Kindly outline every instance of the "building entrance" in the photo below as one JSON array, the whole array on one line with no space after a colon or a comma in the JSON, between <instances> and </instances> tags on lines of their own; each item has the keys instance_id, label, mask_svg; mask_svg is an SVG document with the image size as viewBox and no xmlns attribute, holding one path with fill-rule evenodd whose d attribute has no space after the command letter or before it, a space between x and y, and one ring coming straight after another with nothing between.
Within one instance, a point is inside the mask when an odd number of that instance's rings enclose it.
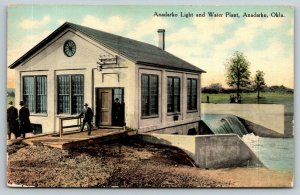
<instances>
[{"instance_id":1,"label":"building entrance","mask_svg":"<svg viewBox=\"0 0 300 195\"><path fill-rule=\"evenodd\" d=\"M124 89L122 88L100 88L96 90L96 125L99 126L124 126L125 119L124 115L125 115L124 94Z\"/></svg>"}]
</instances>

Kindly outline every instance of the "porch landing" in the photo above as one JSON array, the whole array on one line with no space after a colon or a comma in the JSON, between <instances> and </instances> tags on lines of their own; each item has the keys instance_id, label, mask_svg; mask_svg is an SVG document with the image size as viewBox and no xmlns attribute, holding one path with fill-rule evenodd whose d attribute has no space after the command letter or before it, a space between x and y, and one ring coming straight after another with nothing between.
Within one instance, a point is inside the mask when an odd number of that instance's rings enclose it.
<instances>
[{"instance_id":1,"label":"porch landing","mask_svg":"<svg viewBox=\"0 0 300 195\"><path fill-rule=\"evenodd\" d=\"M128 135L128 132L122 128L118 129L97 129L92 131L91 135L87 135L87 131L82 132L78 132L78 131L66 133L61 137L54 135L50 135L40 136L28 138L23 139L22 141L29 145L42 145L63 149L68 149L70 148L84 146L96 143L118 139L127 135Z\"/></svg>"}]
</instances>

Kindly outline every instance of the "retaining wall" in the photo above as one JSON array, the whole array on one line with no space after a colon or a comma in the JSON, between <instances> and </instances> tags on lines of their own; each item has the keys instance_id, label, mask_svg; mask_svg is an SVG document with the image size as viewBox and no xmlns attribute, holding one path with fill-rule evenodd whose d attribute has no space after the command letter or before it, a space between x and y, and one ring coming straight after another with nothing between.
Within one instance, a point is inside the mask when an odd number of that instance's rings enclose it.
<instances>
[{"instance_id":1,"label":"retaining wall","mask_svg":"<svg viewBox=\"0 0 300 195\"><path fill-rule=\"evenodd\" d=\"M199 167L204 168L224 168L228 167L249 166L264 166L252 151L238 136L234 134L218 135L198 135L194 136L186 135L155 134L139 134L139 137L144 141L156 144L159 144L173 146L181 149L189 155L195 162Z\"/></svg>"}]
</instances>

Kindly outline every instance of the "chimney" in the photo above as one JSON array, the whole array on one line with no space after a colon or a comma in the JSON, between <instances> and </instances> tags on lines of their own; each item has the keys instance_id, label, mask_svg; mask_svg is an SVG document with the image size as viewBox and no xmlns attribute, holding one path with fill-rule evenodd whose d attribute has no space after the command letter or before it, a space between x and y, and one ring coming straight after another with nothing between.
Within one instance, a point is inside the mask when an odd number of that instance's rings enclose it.
<instances>
[{"instance_id":1,"label":"chimney","mask_svg":"<svg viewBox=\"0 0 300 195\"><path fill-rule=\"evenodd\" d=\"M165 50L165 30L163 29L158 29L157 33L158 31L158 47L162 49L163 50Z\"/></svg>"}]
</instances>

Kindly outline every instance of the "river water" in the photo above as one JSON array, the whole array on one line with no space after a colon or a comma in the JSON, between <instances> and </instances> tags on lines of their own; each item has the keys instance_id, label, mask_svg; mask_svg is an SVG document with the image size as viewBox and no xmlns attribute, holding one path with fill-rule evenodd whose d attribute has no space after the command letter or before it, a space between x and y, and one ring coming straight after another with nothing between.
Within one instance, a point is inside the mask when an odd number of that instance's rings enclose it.
<instances>
[{"instance_id":1,"label":"river water","mask_svg":"<svg viewBox=\"0 0 300 195\"><path fill-rule=\"evenodd\" d=\"M289 171L293 172L294 170L294 158L295 154L294 149L294 138L267 138L255 136L254 134L247 134L242 137L242 139L257 156L265 166L272 170Z\"/></svg>"}]
</instances>

